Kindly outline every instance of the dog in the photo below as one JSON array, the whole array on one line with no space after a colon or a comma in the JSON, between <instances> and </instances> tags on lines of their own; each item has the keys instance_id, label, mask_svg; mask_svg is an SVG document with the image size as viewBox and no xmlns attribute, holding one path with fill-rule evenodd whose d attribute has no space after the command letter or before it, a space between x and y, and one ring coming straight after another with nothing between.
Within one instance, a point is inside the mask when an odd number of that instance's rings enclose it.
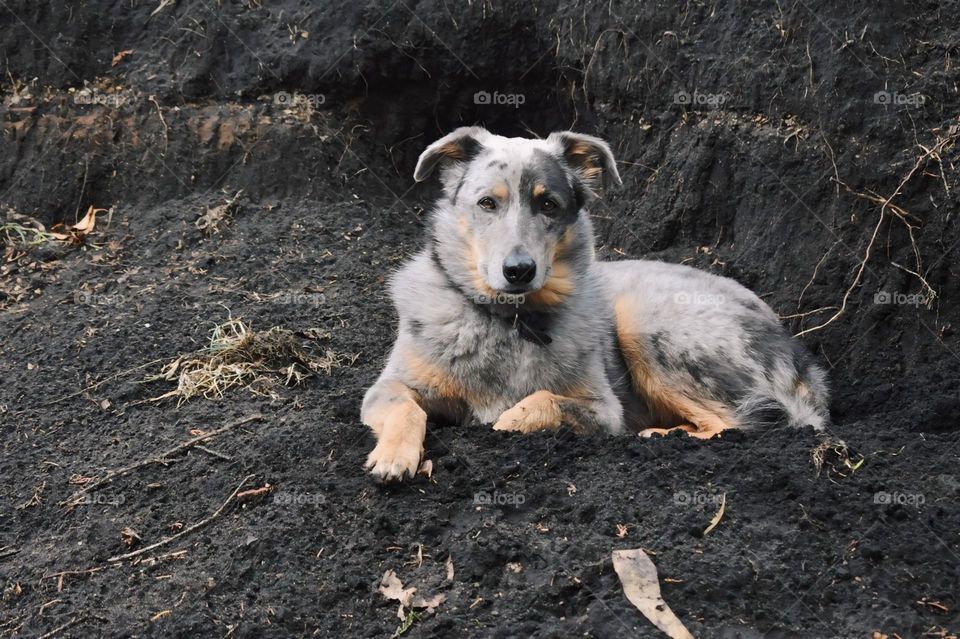
<instances>
[{"instance_id":1,"label":"dog","mask_svg":"<svg viewBox=\"0 0 960 639\"><path fill-rule=\"evenodd\" d=\"M622 183L609 145L597 137L567 131L551 133L546 139L505 138L478 127L462 127L428 146L419 158L413 178L420 183L439 169L443 191L430 216L427 245L393 275L389 290L399 316L399 332L383 372L364 396L360 417L377 438L365 466L380 479L393 480L415 475L421 460L428 416L493 425L494 430L528 433L567 425L577 432L663 434L679 428L695 438L712 438L727 429L763 425L772 412L791 424L823 430L829 421L827 377L808 352L783 329L776 314L757 296L733 280L682 265L640 260L600 262L595 259L593 228L587 208L609 185Z\"/></svg>"}]
</instances>

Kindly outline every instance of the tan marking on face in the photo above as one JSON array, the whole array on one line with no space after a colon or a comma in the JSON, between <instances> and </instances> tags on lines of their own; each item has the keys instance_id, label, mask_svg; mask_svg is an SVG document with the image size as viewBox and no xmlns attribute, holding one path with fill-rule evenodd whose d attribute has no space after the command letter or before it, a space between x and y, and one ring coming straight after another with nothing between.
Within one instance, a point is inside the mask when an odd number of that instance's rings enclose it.
<instances>
[{"instance_id":1,"label":"tan marking on face","mask_svg":"<svg viewBox=\"0 0 960 639\"><path fill-rule=\"evenodd\" d=\"M810 396L811 392L809 388L805 383L801 381L797 381L795 388L797 395L802 398L806 398Z\"/></svg>"},{"instance_id":2,"label":"tan marking on face","mask_svg":"<svg viewBox=\"0 0 960 639\"><path fill-rule=\"evenodd\" d=\"M543 195L546 191L545 185L537 183L533 186L532 193L533 197L539 197Z\"/></svg>"},{"instance_id":3,"label":"tan marking on face","mask_svg":"<svg viewBox=\"0 0 960 639\"><path fill-rule=\"evenodd\" d=\"M471 277L472 283L477 290L489 297L495 297L497 293L493 288L488 285L481 274L478 269L478 261L477 257L479 253L477 238L472 232L469 226L469 222L465 216L462 216L458 219L460 232L465 245L464 252L464 263Z\"/></svg>"},{"instance_id":4,"label":"tan marking on face","mask_svg":"<svg viewBox=\"0 0 960 639\"><path fill-rule=\"evenodd\" d=\"M499 200L504 201L508 198L509 190L506 184L502 183L499 183L492 188L492 194Z\"/></svg>"},{"instance_id":5,"label":"tan marking on face","mask_svg":"<svg viewBox=\"0 0 960 639\"><path fill-rule=\"evenodd\" d=\"M541 289L526 296L527 300L535 304L549 306L560 304L575 290L571 269L566 262L561 261L571 246L575 238L575 232L572 226L567 228L560 240L554 246L551 253L551 273Z\"/></svg>"},{"instance_id":6,"label":"tan marking on face","mask_svg":"<svg viewBox=\"0 0 960 639\"><path fill-rule=\"evenodd\" d=\"M700 438L710 438L726 429L736 427L736 422L729 407L719 401L703 396L682 380L670 380L657 368L645 347L641 333L637 326L633 303L629 298L622 297L615 301L615 318L617 339L630 373L634 388L647 402L659 421L670 424L685 423L692 424L696 430L687 434Z\"/></svg>"},{"instance_id":7,"label":"tan marking on face","mask_svg":"<svg viewBox=\"0 0 960 639\"><path fill-rule=\"evenodd\" d=\"M575 289L575 285L572 279L572 273L568 263L560 261L554 261L550 275L540 289L526 296L526 301L537 305L552 306L562 303Z\"/></svg>"}]
</instances>

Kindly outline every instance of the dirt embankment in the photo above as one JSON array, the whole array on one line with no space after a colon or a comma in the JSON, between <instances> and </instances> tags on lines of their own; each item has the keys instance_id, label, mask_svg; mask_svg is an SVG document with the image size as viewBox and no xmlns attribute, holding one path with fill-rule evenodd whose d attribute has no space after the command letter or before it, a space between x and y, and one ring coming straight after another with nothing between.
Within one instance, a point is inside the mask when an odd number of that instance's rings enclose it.
<instances>
[{"instance_id":1,"label":"dirt embankment","mask_svg":"<svg viewBox=\"0 0 960 639\"><path fill-rule=\"evenodd\" d=\"M449 5L425 3L92 2L11 2L0 8L0 220L7 224L75 224L91 206L102 209L94 232L79 245L7 232L0 281L0 412L4 431L0 473L0 633L37 637L65 625L64 635L284 636L290 634L389 636L400 622L376 588L388 568L425 594L447 595L436 613L414 620L410 636L648 636L650 628L623 597L609 560L616 547L654 550L668 602L697 636L746 637L950 636L959 630L960 533L957 417L960 404L958 165L957 11L935 4L668 5L531 3ZM542 135L562 127L594 132L612 141L626 184L593 210L601 256L681 260L735 278L761 294L831 371L835 435L852 446L848 458L832 453L818 476L810 457L818 440L809 432L734 433L718 441L577 439L567 434L521 438L457 427L432 428L426 444L435 469L432 480L385 488L372 484L360 469L371 440L356 418L359 399L378 371L395 331L382 280L418 244L432 186L413 187L412 168L424 144L457 125L474 122L506 134ZM205 348L210 328L239 317L256 332L281 326L322 365L295 386L262 382L216 399L150 401L177 386L169 380L140 383L179 355ZM87 482L254 412L265 417L111 482L71 509L60 505ZM208 525L135 560L108 561L203 522L249 475L243 489L271 486L273 492L232 502ZM727 510L715 531L701 536L723 494ZM279 365L265 377L287 382Z\"/></svg>"}]
</instances>

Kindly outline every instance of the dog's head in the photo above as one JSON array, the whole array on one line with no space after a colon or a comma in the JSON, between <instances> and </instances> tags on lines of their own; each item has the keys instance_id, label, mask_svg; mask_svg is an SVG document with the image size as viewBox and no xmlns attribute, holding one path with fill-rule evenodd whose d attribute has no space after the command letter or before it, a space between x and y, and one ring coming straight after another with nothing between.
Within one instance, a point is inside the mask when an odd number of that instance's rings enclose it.
<instances>
[{"instance_id":1,"label":"dog's head","mask_svg":"<svg viewBox=\"0 0 960 639\"><path fill-rule=\"evenodd\" d=\"M599 138L571 132L554 132L545 139L504 138L479 127L462 127L430 145L420 157L413 177L420 182L439 168L443 185L443 198L436 211L435 238L440 245L455 246L463 262L452 266L454 276L477 294L489 296L505 293L538 296L541 302L554 303L570 292L570 264L565 260L573 242L587 242L592 256L592 238L576 237L576 230L590 227L582 208L610 182L621 183L609 145ZM450 271L449 256L444 262Z\"/></svg>"}]
</instances>

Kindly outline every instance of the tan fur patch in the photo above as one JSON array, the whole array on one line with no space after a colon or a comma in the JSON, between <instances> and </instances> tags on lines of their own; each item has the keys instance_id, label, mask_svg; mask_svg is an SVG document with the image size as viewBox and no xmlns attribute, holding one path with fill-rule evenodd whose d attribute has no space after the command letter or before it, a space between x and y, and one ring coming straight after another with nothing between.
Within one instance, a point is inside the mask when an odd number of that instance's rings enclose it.
<instances>
[{"instance_id":1,"label":"tan fur patch","mask_svg":"<svg viewBox=\"0 0 960 639\"><path fill-rule=\"evenodd\" d=\"M592 165L592 162L595 157L594 149L592 145L583 141L576 141L568 148L567 155L578 160L576 163L586 166L587 165Z\"/></svg>"},{"instance_id":2,"label":"tan fur patch","mask_svg":"<svg viewBox=\"0 0 960 639\"><path fill-rule=\"evenodd\" d=\"M491 402L493 398L469 388L449 372L438 365L431 362L412 349L408 348L401 352L406 371L415 387L434 398L477 405L482 405Z\"/></svg>"},{"instance_id":3,"label":"tan fur patch","mask_svg":"<svg viewBox=\"0 0 960 639\"><path fill-rule=\"evenodd\" d=\"M542 389L528 396L502 414L494 426L494 430L507 430L528 433L540 430L558 428L562 421L562 412L558 402L564 398Z\"/></svg>"},{"instance_id":4,"label":"tan fur patch","mask_svg":"<svg viewBox=\"0 0 960 639\"><path fill-rule=\"evenodd\" d=\"M635 390L645 398L658 419L666 423L689 422L696 427L695 433L687 430L688 434L701 438L709 438L728 428L736 426L731 410L721 402L697 395L696 389L685 387L683 383L664 379L656 368L640 337L640 332L636 326L636 314L631 300L622 296L615 303L616 331L618 342L628 366Z\"/></svg>"},{"instance_id":5,"label":"tan fur patch","mask_svg":"<svg viewBox=\"0 0 960 639\"><path fill-rule=\"evenodd\" d=\"M452 399L461 399L466 397L466 392L462 385L451 375L435 364L422 357L412 349L408 348L401 352L407 373L416 387L430 391L438 397Z\"/></svg>"},{"instance_id":6,"label":"tan fur patch","mask_svg":"<svg viewBox=\"0 0 960 639\"><path fill-rule=\"evenodd\" d=\"M547 306L551 306L559 304L576 289L571 276L571 270L567 263L558 261L553 264L550 276L539 290L526 296L526 300L535 304Z\"/></svg>"},{"instance_id":7,"label":"tan fur patch","mask_svg":"<svg viewBox=\"0 0 960 639\"><path fill-rule=\"evenodd\" d=\"M538 197L542 195L547 191L545 185L537 183L539 184L535 184L532 190L532 194L534 197Z\"/></svg>"},{"instance_id":8,"label":"tan fur patch","mask_svg":"<svg viewBox=\"0 0 960 639\"><path fill-rule=\"evenodd\" d=\"M570 226L553 248L551 259L552 266L550 275L542 288L537 291L526 296L527 300L537 305L551 306L559 304L576 289L572 277L570 266L561 260L572 244L575 237L574 229Z\"/></svg>"},{"instance_id":9,"label":"tan fur patch","mask_svg":"<svg viewBox=\"0 0 960 639\"><path fill-rule=\"evenodd\" d=\"M506 184L500 183L493 187L492 194L498 199L502 201L506 200L509 194L509 190Z\"/></svg>"},{"instance_id":10,"label":"tan fur patch","mask_svg":"<svg viewBox=\"0 0 960 639\"><path fill-rule=\"evenodd\" d=\"M467 158L463 148L458 141L452 141L440 146L437 150L438 152L454 160L463 160Z\"/></svg>"},{"instance_id":11,"label":"tan fur patch","mask_svg":"<svg viewBox=\"0 0 960 639\"><path fill-rule=\"evenodd\" d=\"M411 405L419 407L420 396L408 386L396 381L388 381L383 383L384 389L392 395L386 395L392 399L388 401L378 401L370 407L365 416L365 423L373 429L375 433L380 433L390 414L397 410L408 411L412 410Z\"/></svg>"},{"instance_id":12,"label":"tan fur patch","mask_svg":"<svg viewBox=\"0 0 960 639\"><path fill-rule=\"evenodd\" d=\"M488 285L480 273L477 266L477 258L478 252L477 239L470 229L469 224L465 216L461 216L458 221L461 235L465 244L464 255L464 263L471 276L472 282L476 289L491 298L496 297L497 293L493 288Z\"/></svg>"},{"instance_id":13,"label":"tan fur patch","mask_svg":"<svg viewBox=\"0 0 960 639\"><path fill-rule=\"evenodd\" d=\"M373 427L377 437L377 444L367 457L366 466L374 474L386 479L396 479L406 475L413 476L416 472L423 454L423 442L425 438L427 415L421 406L411 400L404 401L388 401L383 403L390 409L382 411L384 418L380 428Z\"/></svg>"}]
</instances>

